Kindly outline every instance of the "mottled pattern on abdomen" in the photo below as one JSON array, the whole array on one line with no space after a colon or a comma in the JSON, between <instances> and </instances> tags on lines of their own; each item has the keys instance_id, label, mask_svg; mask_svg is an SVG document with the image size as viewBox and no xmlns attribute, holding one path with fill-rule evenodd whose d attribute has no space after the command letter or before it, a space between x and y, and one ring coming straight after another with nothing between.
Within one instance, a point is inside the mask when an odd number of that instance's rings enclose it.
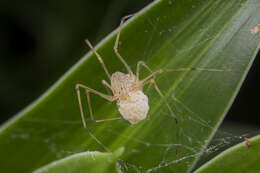
<instances>
[{"instance_id":1,"label":"mottled pattern on abdomen","mask_svg":"<svg viewBox=\"0 0 260 173\"><path fill-rule=\"evenodd\" d=\"M144 119L145 119L149 110L148 98L141 90L133 92L128 93L128 99L123 100L119 100L117 104L118 104L119 110L124 119L128 120L131 124L135 124Z\"/></svg>"}]
</instances>

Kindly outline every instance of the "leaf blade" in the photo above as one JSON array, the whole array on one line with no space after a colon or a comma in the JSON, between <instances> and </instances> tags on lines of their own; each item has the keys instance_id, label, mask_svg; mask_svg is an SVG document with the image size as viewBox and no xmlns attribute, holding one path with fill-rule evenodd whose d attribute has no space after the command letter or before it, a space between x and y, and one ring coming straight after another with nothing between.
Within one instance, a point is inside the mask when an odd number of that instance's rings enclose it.
<instances>
[{"instance_id":1,"label":"leaf blade","mask_svg":"<svg viewBox=\"0 0 260 173\"><path fill-rule=\"evenodd\" d=\"M86 152L80 153L75 154L51 163L40 168L34 171L34 173L59 173L59 172L63 173L78 172L76 173L94 172L120 172L119 169L115 163L118 158L123 152L123 148L119 149L113 153L90 152Z\"/></svg>"},{"instance_id":2,"label":"leaf blade","mask_svg":"<svg viewBox=\"0 0 260 173\"><path fill-rule=\"evenodd\" d=\"M151 110L148 119L135 126L131 126L125 121L120 121L95 125L87 121L90 129L106 146L113 150L123 146L127 147L123 158L128 166L128 172L132 169L138 169L142 171L159 171L169 172L173 170L179 172L188 172L222 120L233 100L252 62L256 52L259 48L259 35L252 35L249 31L259 20L259 15L253 15L259 8L259 2L253 0L229 1L222 0L216 1L209 0L204 2L196 1L175 2L171 4L167 1L158 1L142 12L125 25L120 39L121 43L119 51L133 69L140 56L154 70L161 68L172 68L185 67L230 68L231 72L216 73L192 72L180 72L163 74L156 80L176 114L180 123L177 129L174 121L158 95L151 91L148 93ZM5 150L0 151L6 155L15 148L19 153L15 156L19 162L27 153L28 161L25 165L24 170L35 169L54 160L60 159L72 153L88 150L103 150L93 139L86 135L81 125L79 112L74 87L76 83L85 83L90 87L105 92L99 83L105 76L94 55L89 53L76 65L43 97L34 105L25 111L6 128L2 127L0 144ZM109 36L97 47L97 51L103 56L105 63L109 64L109 71L124 71L123 67L115 56L112 48L114 43L115 32ZM93 109L96 117L100 119L118 114L115 105L108 104L104 101L91 95ZM13 161L5 159L6 167L1 170L8 170ZM176 145L181 147L180 153L176 155ZM241 42L247 42L247 47L241 46ZM178 143L175 134L178 129ZM40 156L45 156L40 160L35 160ZM28 155L28 150L35 151ZM212 13L216 9L216 13Z\"/></svg>"},{"instance_id":3,"label":"leaf blade","mask_svg":"<svg viewBox=\"0 0 260 173\"><path fill-rule=\"evenodd\" d=\"M219 154L219 155L214 158L206 163L197 170L195 171L196 173L211 172L213 172L211 173L227 171L240 173L241 172L247 172L251 173L259 171L260 166L259 166L258 162L259 158L260 146L260 137L259 135L249 139L250 143L250 147L246 146L245 142L243 142L232 147Z\"/></svg>"}]
</instances>

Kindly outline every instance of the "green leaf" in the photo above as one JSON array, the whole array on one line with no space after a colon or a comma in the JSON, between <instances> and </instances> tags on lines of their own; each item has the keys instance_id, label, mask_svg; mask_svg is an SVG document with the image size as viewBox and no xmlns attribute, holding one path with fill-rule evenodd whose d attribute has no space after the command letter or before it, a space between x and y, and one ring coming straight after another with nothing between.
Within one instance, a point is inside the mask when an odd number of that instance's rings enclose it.
<instances>
[{"instance_id":1,"label":"green leaf","mask_svg":"<svg viewBox=\"0 0 260 173\"><path fill-rule=\"evenodd\" d=\"M250 143L249 147L243 142L232 147L223 152L216 157L205 164L202 167L195 171L195 173L206 173L210 172L211 173L230 172L243 173L245 172L250 173L254 173L259 172L260 168L259 162L260 158L260 137L259 135L257 136L249 139Z\"/></svg>"},{"instance_id":2,"label":"green leaf","mask_svg":"<svg viewBox=\"0 0 260 173\"><path fill-rule=\"evenodd\" d=\"M60 160L56 161L53 162L33 172L36 173L68 173L75 172L79 173L92 172L119 172L119 167L118 169L115 162L118 158L123 152L123 148L119 149L113 153L90 152L85 152L72 155Z\"/></svg>"},{"instance_id":3,"label":"green leaf","mask_svg":"<svg viewBox=\"0 0 260 173\"><path fill-rule=\"evenodd\" d=\"M123 146L126 149L120 160L122 171L127 172L142 171L153 172L189 172L201 154L224 117L236 95L249 68L259 48L260 34L253 34L249 31L260 23L260 2L256 0L190 0L184 1L160 0L155 2L140 12L124 26L120 40L119 51L134 71L139 60L145 61L154 71L160 68L173 69L183 67L196 67L220 69L231 69L222 72L190 71L163 73L156 79L157 83L176 115L179 122L177 126L159 95L152 88L146 92L149 98L150 111L148 117L143 121L135 125L131 125L125 120L121 120L95 124L90 121L84 93L82 99L88 127L93 134L106 146L113 151ZM39 99L2 127L0 131L0 159L1 163L0 170L4 172L29 172L47 164L75 153L86 151L105 151L102 147L84 131L80 118L79 106L74 88L77 83L81 83L102 92L107 93L101 83L102 78L108 80L97 59L93 54L89 53L63 76L56 84ZM120 71L127 72L113 52L116 31L102 41L96 48L103 58L110 72ZM91 98L92 108L96 119L112 118L120 116L116 106L92 94ZM148 71L141 70L141 78L148 75Z\"/></svg>"},{"instance_id":4,"label":"green leaf","mask_svg":"<svg viewBox=\"0 0 260 173\"><path fill-rule=\"evenodd\" d=\"M229 148L241 142L244 142L246 137L247 138L260 134L260 129L259 127L246 124L237 123L228 121L224 121L218 129L214 136L211 140L207 147L206 151L204 153L200 158L193 170L195 170L199 168L207 162Z\"/></svg>"}]
</instances>

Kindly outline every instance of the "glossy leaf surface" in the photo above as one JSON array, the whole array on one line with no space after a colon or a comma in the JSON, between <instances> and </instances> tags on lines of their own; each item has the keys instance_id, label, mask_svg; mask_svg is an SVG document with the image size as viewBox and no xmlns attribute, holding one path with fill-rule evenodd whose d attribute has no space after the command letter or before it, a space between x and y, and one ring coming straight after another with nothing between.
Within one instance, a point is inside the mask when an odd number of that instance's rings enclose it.
<instances>
[{"instance_id":1,"label":"glossy leaf surface","mask_svg":"<svg viewBox=\"0 0 260 173\"><path fill-rule=\"evenodd\" d=\"M246 145L246 141L235 146L225 151L204 165L199 169L194 172L199 173L206 173L210 172L212 173L229 172L244 173L242 172L252 173L259 172L260 168L259 162L260 158L260 136L256 136L256 137L249 139L248 140L247 144Z\"/></svg>"},{"instance_id":2,"label":"glossy leaf surface","mask_svg":"<svg viewBox=\"0 0 260 173\"><path fill-rule=\"evenodd\" d=\"M171 69L185 67L195 67L221 69L226 70L221 72L195 71L170 72L160 74L156 80L159 87L166 97L178 120L178 127L157 92L152 88L144 92L149 96L150 111L147 119L135 125L131 125L125 120L93 124L90 120L83 89L82 92L82 99L89 129L103 144L113 151L123 146L125 147L125 151L121 158L120 164L123 172L143 171L152 172L187 172L191 169L224 117L234 98L259 48L260 36L249 31L260 23L260 2L256 0L189 0L185 1L161 0L155 2L140 12L128 22L124 26L120 40L119 51L134 71L138 61L143 60L154 70L161 68ZM104 151L104 149L87 134L82 127L75 89L76 83L81 83L104 93L109 93L101 84L102 79L109 81L93 53L89 53L60 79L53 87L34 103L1 128L0 137L0 150L1 170L29 172L47 164L75 153L87 151ZM113 48L116 32L113 32L97 46L97 50L103 58L110 72L120 71L126 72L123 66L115 55ZM110 103L92 94L91 101L95 118L100 119L116 117L120 116L115 103ZM147 71L141 69L141 78L148 75Z\"/></svg>"}]
</instances>

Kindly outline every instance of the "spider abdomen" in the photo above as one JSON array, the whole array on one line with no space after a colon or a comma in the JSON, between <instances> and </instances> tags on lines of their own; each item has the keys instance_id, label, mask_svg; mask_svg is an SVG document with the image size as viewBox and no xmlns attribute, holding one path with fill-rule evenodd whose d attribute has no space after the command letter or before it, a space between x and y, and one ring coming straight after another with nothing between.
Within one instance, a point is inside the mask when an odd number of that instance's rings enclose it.
<instances>
[{"instance_id":1,"label":"spider abdomen","mask_svg":"<svg viewBox=\"0 0 260 173\"><path fill-rule=\"evenodd\" d=\"M140 90L138 91L130 92L128 95L127 99L119 100L118 101L117 106L118 104L119 111L123 117L124 119L128 120L131 124L135 124L144 119L145 119L149 110L148 97Z\"/></svg>"}]
</instances>

